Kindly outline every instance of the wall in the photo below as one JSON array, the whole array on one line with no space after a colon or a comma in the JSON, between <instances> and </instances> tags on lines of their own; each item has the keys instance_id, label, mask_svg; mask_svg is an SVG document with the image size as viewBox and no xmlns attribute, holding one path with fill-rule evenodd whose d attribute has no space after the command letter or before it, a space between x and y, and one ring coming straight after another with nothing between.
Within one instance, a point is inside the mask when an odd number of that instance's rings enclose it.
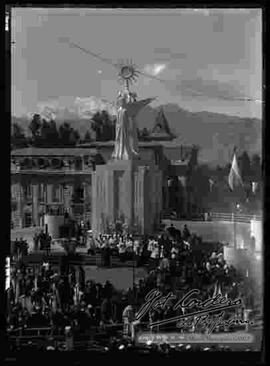
<instances>
[{"instance_id":1,"label":"wall","mask_svg":"<svg viewBox=\"0 0 270 366\"><path fill-rule=\"evenodd\" d=\"M100 268L96 266L87 266L83 269L85 269L85 274L86 280L93 280L100 283L104 284L106 280L110 281L116 289L121 290L127 290L128 288L133 286L133 268ZM134 277L135 283L138 283L139 279L145 278L148 272L143 268L134 268Z\"/></svg>"},{"instance_id":2,"label":"wall","mask_svg":"<svg viewBox=\"0 0 270 366\"><path fill-rule=\"evenodd\" d=\"M50 234L53 239L55 238L59 238L59 229L64 223L64 216L57 216L49 215L45 215L45 226L47 223L48 227L48 230L49 236Z\"/></svg>"},{"instance_id":3,"label":"wall","mask_svg":"<svg viewBox=\"0 0 270 366\"><path fill-rule=\"evenodd\" d=\"M234 230L235 228L236 241L239 247L243 247L244 243L249 246L251 234L251 224L245 223L236 223L234 228L233 222L219 221L183 221L167 220L163 220L166 226L170 226L172 222L174 226L182 231L185 224L186 224L190 231L193 232L202 237L203 241L210 242L221 242L233 244L234 242ZM256 225L257 231L255 232L256 246L262 248L262 225ZM257 229L261 227L261 230Z\"/></svg>"}]
</instances>

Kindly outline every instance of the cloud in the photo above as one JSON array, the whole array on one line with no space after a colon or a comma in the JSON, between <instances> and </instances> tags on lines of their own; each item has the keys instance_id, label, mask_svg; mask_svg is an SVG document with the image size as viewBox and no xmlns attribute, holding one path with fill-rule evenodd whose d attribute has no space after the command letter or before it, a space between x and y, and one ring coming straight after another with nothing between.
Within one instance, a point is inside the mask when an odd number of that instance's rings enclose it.
<instances>
[{"instance_id":1,"label":"cloud","mask_svg":"<svg viewBox=\"0 0 270 366\"><path fill-rule=\"evenodd\" d=\"M177 83L176 88L181 94L185 95L196 96L200 96L208 98L228 100L239 100L244 99L249 100L239 89L236 84L227 82L223 82L218 80L205 80L200 77L195 78L197 79L189 80L181 80Z\"/></svg>"},{"instance_id":2,"label":"cloud","mask_svg":"<svg viewBox=\"0 0 270 366\"><path fill-rule=\"evenodd\" d=\"M153 76L157 76L166 68L166 64L147 64L146 66L145 64L144 71L147 73Z\"/></svg>"},{"instance_id":3,"label":"cloud","mask_svg":"<svg viewBox=\"0 0 270 366\"><path fill-rule=\"evenodd\" d=\"M156 48L154 49L154 53L157 55L159 59L169 60L172 59L174 60L185 59L187 58L187 54L182 52L176 51L166 47L162 47L160 48Z\"/></svg>"},{"instance_id":4,"label":"cloud","mask_svg":"<svg viewBox=\"0 0 270 366\"><path fill-rule=\"evenodd\" d=\"M110 102L104 99L100 99L93 96L89 97L82 98L78 97L75 100L75 105L77 106L78 110L78 114L80 118L90 118L95 112L104 110L108 112L109 114L114 115L116 114L116 109L113 103Z\"/></svg>"}]
</instances>

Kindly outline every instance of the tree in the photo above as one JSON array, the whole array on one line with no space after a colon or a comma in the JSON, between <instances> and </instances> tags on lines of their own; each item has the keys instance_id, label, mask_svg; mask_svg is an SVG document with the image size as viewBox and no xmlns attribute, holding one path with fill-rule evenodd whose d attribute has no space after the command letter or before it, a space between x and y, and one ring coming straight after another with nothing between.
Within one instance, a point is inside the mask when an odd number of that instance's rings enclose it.
<instances>
[{"instance_id":1,"label":"tree","mask_svg":"<svg viewBox=\"0 0 270 366\"><path fill-rule=\"evenodd\" d=\"M70 135L72 130L70 126L67 122L63 122L65 123L61 124L58 131L59 135L59 143L64 146L70 146Z\"/></svg>"},{"instance_id":2,"label":"tree","mask_svg":"<svg viewBox=\"0 0 270 366\"><path fill-rule=\"evenodd\" d=\"M239 166L242 178L244 182L248 182L250 179L251 168L251 164L250 159L247 152L245 150L242 154L242 155L239 156L238 161Z\"/></svg>"},{"instance_id":3,"label":"tree","mask_svg":"<svg viewBox=\"0 0 270 366\"><path fill-rule=\"evenodd\" d=\"M32 134L33 140L35 141L40 132L40 129L42 125L41 116L38 114L34 114L34 115L31 122L29 126L29 128Z\"/></svg>"},{"instance_id":4,"label":"tree","mask_svg":"<svg viewBox=\"0 0 270 366\"><path fill-rule=\"evenodd\" d=\"M69 137L69 145L73 145L72 146L76 145L76 144L79 140L80 139L80 135L77 130L76 130L72 128L71 129Z\"/></svg>"},{"instance_id":5,"label":"tree","mask_svg":"<svg viewBox=\"0 0 270 366\"><path fill-rule=\"evenodd\" d=\"M57 146L59 143L59 137L57 128L56 124L54 120L51 120L48 127L47 137L49 145L53 146Z\"/></svg>"},{"instance_id":6,"label":"tree","mask_svg":"<svg viewBox=\"0 0 270 366\"><path fill-rule=\"evenodd\" d=\"M44 119L42 119L42 123L40 129L40 136L36 138L37 144L40 146L50 146L50 139L49 141L50 133L50 123L48 122Z\"/></svg>"},{"instance_id":7,"label":"tree","mask_svg":"<svg viewBox=\"0 0 270 366\"><path fill-rule=\"evenodd\" d=\"M83 141L86 143L91 142L91 135L89 130L87 130L84 137Z\"/></svg>"},{"instance_id":8,"label":"tree","mask_svg":"<svg viewBox=\"0 0 270 366\"><path fill-rule=\"evenodd\" d=\"M11 138L11 142L12 148L18 148L25 147L29 144L27 144L27 139L22 128L19 124L15 123L12 124Z\"/></svg>"},{"instance_id":9,"label":"tree","mask_svg":"<svg viewBox=\"0 0 270 366\"><path fill-rule=\"evenodd\" d=\"M96 133L96 140L99 141L108 141L114 139L114 121L111 116L109 116L108 112L103 110L103 111L99 112L101 111L96 112L92 118L91 122L93 131Z\"/></svg>"},{"instance_id":10,"label":"tree","mask_svg":"<svg viewBox=\"0 0 270 366\"><path fill-rule=\"evenodd\" d=\"M91 122L91 126L96 135L96 140L99 141L102 135L102 121L100 111L96 112L92 118Z\"/></svg>"},{"instance_id":11,"label":"tree","mask_svg":"<svg viewBox=\"0 0 270 366\"><path fill-rule=\"evenodd\" d=\"M253 181L260 181L262 177L262 166L261 157L257 154L253 154L251 158L250 166L251 176Z\"/></svg>"}]
</instances>

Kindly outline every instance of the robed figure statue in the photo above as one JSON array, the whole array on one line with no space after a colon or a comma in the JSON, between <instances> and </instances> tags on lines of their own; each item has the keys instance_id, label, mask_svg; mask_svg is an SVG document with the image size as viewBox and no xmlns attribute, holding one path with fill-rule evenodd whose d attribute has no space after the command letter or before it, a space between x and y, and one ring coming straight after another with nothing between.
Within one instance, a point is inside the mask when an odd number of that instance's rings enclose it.
<instances>
[{"instance_id":1,"label":"robed figure statue","mask_svg":"<svg viewBox=\"0 0 270 366\"><path fill-rule=\"evenodd\" d=\"M154 100L156 98L150 98L140 101L136 101L136 93L126 92L122 93L120 92L118 96L117 103L117 112L116 131L114 151L113 150L112 158L116 160L128 160L139 157L138 144L137 128L136 126L135 117L140 110Z\"/></svg>"}]
</instances>

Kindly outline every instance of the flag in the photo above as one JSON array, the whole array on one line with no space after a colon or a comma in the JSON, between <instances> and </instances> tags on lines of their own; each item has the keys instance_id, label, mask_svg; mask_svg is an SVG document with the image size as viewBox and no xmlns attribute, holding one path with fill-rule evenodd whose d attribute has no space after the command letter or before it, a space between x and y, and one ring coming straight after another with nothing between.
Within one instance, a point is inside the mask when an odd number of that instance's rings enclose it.
<instances>
[{"instance_id":1,"label":"flag","mask_svg":"<svg viewBox=\"0 0 270 366\"><path fill-rule=\"evenodd\" d=\"M252 182L252 193L255 194L256 194L256 193L258 189L258 184L259 186L258 182Z\"/></svg>"},{"instance_id":2,"label":"flag","mask_svg":"<svg viewBox=\"0 0 270 366\"><path fill-rule=\"evenodd\" d=\"M209 180L209 191L212 192L214 184L215 184L215 181L213 179L209 178L208 182Z\"/></svg>"},{"instance_id":3,"label":"flag","mask_svg":"<svg viewBox=\"0 0 270 366\"><path fill-rule=\"evenodd\" d=\"M236 157L236 154L234 153L233 161L232 162L230 171L228 179L229 187L230 185L231 190L233 190L238 186L243 186L243 182L242 179L238 165Z\"/></svg>"}]
</instances>

